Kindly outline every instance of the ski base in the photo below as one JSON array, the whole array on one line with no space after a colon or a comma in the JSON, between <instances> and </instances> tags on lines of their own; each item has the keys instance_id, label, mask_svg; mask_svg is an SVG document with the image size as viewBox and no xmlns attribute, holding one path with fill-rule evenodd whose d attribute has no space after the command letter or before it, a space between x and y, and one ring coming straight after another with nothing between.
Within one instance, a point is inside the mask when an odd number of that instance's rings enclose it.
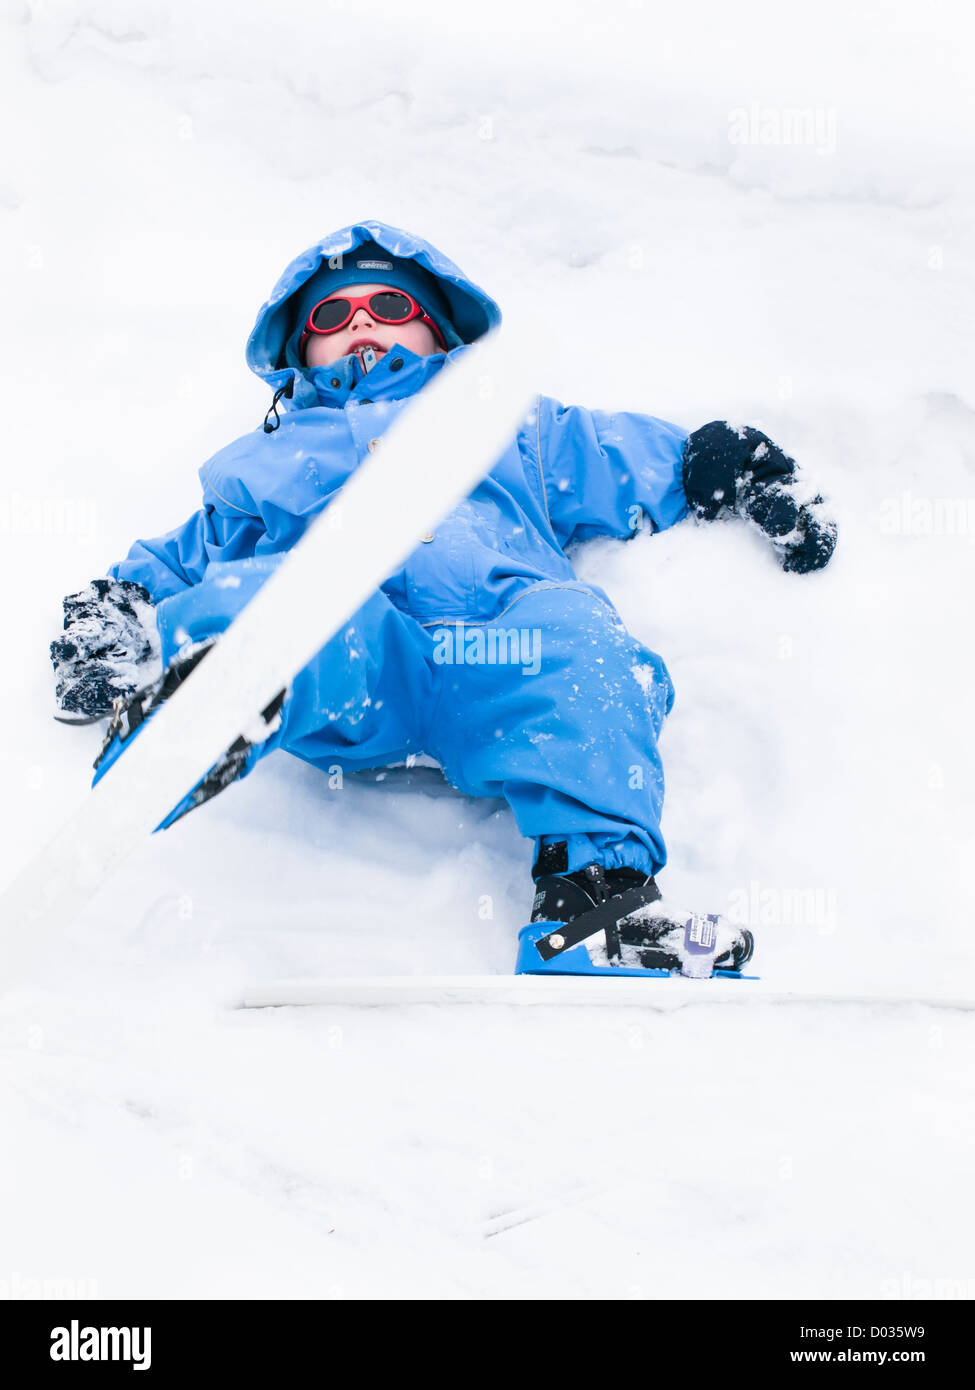
<instances>
[{"instance_id":1,"label":"ski base","mask_svg":"<svg viewBox=\"0 0 975 1390\"><path fill-rule=\"evenodd\" d=\"M617 978L612 984L602 977L547 973L543 975L487 976L406 976L276 980L248 987L235 1002L239 1008L256 1008L319 1005L369 1006L446 1004L581 1005L615 1006L651 1004L651 995L656 1007L674 1008L690 1002L718 1001L750 993L737 982L702 982L667 976L668 988L654 987L649 979ZM653 972L658 978L665 972Z\"/></svg>"},{"instance_id":2,"label":"ski base","mask_svg":"<svg viewBox=\"0 0 975 1390\"><path fill-rule=\"evenodd\" d=\"M737 1005L746 1007L798 1005L884 1008L912 1006L974 1012L975 999L858 993L806 993L772 990L762 981L743 983L741 978L704 981L672 976L664 988L645 979L617 978L612 981L594 975L498 975L412 976L279 979L248 986L230 1003L241 1009L318 1006L370 1007L444 1005L494 1005L638 1007L653 1012L672 1012L694 1005Z\"/></svg>"}]
</instances>

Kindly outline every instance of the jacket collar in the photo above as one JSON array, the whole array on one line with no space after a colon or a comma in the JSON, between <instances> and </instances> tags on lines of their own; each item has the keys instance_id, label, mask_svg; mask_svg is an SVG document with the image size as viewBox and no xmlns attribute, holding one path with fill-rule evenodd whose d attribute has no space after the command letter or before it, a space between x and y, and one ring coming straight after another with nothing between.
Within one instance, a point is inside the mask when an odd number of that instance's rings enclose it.
<instances>
[{"instance_id":1,"label":"jacket collar","mask_svg":"<svg viewBox=\"0 0 975 1390\"><path fill-rule=\"evenodd\" d=\"M266 379L276 390L293 380L293 388L288 405L281 401L278 408L294 409L322 406L342 409L350 401L392 401L413 395L440 371L448 361L452 362L471 345L464 344L448 352L421 356L395 344L369 372L365 372L358 357L352 354L329 366L298 369L288 368L269 374Z\"/></svg>"}]
</instances>

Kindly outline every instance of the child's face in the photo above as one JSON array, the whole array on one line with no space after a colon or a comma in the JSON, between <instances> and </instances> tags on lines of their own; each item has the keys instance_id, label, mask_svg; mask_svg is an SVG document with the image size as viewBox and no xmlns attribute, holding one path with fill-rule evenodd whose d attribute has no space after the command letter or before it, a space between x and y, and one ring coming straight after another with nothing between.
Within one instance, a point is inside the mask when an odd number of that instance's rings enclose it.
<instances>
[{"instance_id":1,"label":"child's face","mask_svg":"<svg viewBox=\"0 0 975 1390\"><path fill-rule=\"evenodd\" d=\"M387 324L372 318L366 307L359 307L344 327L330 334L312 333L305 345L305 362L307 366L326 366L366 345L371 345L380 356L397 343L419 356L426 356L441 350L430 327L418 317L403 324ZM339 290L326 298L359 297L396 287L380 284L363 284Z\"/></svg>"}]
</instances>

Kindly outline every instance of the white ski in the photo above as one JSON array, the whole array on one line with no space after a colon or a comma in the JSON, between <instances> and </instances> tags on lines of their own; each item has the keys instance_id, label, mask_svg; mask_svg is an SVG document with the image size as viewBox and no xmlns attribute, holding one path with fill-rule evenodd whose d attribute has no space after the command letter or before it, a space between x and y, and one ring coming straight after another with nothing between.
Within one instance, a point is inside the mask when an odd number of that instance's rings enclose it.
<instances>
[{"instance_id":1,"label":"white ski","mask_svg":"<svg viewBox=\"0 0 975 1390\"><path fill-rule=\"evenodd\" d=\"M250 985L232 1003L240 1009L319 1005L364 1007L374 1006L490 1004L638 1007L666 1013L692 1005L855 1005L886 1008L912 1005L975 1012L975 999L946 996L906 996L893 994L792 992L772 989L762 980L714 978L694 981L677 977L620 978L556 975L500 976L413 976L281 979Z\"/></svg>"},{"instance_id":2,"label":"white ski","mask_svg":"<svg viewBox=\"0 0 975 1390\"><path fill-rule=\"evenodd\" d=\"M48 845L17 877L0 899L0 991L21 977L55 930L66 925L135 848L193 788L257 714L302 669L375 590L494 465L531 407L521 364L494 333L451 360L394 422L378 450L358 467L336 500L328 506L186 681L173 694Z\"/></svg>"}]
</instances>

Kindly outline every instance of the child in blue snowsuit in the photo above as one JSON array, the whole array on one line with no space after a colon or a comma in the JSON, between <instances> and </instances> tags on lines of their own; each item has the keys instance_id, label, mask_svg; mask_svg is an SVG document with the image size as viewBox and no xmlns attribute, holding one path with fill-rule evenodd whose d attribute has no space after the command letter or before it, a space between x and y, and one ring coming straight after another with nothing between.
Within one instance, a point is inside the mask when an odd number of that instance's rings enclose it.
<instances>
[{"instance_id":1,"label":"child in blue snowsuit","mask_svg":"<svg viewBox=\"0 0 975 1390\"><path fill-rule=\"evenodd\" d=\"M827 563L836 539L821 498L803 492L793 461L760 431L714 422L693 432L644 414L591 410L539 396L528 419L484 480L415 550L299 675L269 719L265 742L239 747L165 823L250 770L263 755L279 747L323 769L362 770L396 763L421 752L436 758L450 782L468 795L504 797L522 834L533 839L537 920L568 921L616 897L630 906L659 897L652 879L667 859L660 824L664 782L656 743L674 691L663 660L628 632L602 589L578 581L564 551L570 543L597 536L631 537L638 529L664 530L692 513L707 520L734 511L767 533L786 570L805 572ZM501 320L498 305L431 244L399 229L371 220L326 236L290 263L259 313L247 345L247 364L275 393L264 424L219 451L201 468L202 506L182 525L156 538L138 541L106 577L65 600L65 633L52 646L60 710L69 719L115 714L99 776L123 749L128 718L150 711L167 692L154 667L178 676L230 622L429 379Z\"/></svg>"}]
</instances>

